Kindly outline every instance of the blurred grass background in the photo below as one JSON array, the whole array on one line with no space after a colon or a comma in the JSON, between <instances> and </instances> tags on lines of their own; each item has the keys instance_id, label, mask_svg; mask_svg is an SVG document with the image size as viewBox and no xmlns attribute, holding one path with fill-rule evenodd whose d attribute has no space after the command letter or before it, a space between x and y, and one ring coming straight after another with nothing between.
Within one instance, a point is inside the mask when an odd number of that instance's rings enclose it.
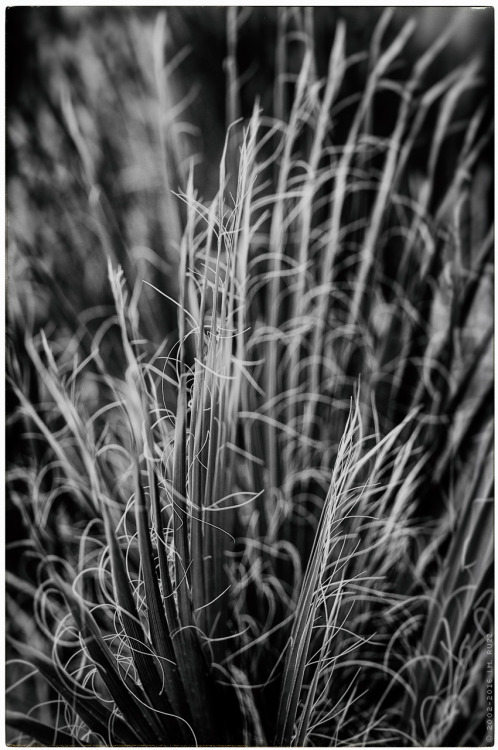
<instances>
[{"instance_id":1,"label":"blurred grass background","mask_svg":"<svg viewBox=\"0 0 498 750\"><path fill-rule=\"evenodd\" d=\"M180 203L172 199L170 191L184 188L189 159L196 159L196 185L201 199L210 200L215 192L226 127L236 117L249 118L257 96L266 115L284 115L274 110L292 101L291 87L287 103L275 101L276 43L280 26L285 24L292 40L293 8L281 13L276 8L246 9L238 16L235 61L239 81L236 105L228 90L230 13L222 8L169 8L166 25L162 51L150 48L158 12L153 8L18 8L7 10L6 92L7 104L7 169L9 232L9 315L15 320L18 296L23 294L23 278L35 283L22 301L22 319L35 327L44 325L64 327L72 315L109 303L109 293L103 272L106 252L119 259L131 280L136 265L176 299L178 292L176 277L179 241L184 222ZM446 8L397 9L386 39L392 38L409 15L417 16L418 26L395 73L401 80L407 69L456 15L460 17L456 34L426 78L427 86L475 55L477 39L484 77L479 90L466 92L454 114L455 128L488 96L488 123L491 117L493 83L492 26L489 12ZM318 77L325 76L336 21L341 17L347 22L347 55L365 53L382 8L317 8L306 19L312 31ZM473 219L482 212L484 225L492 209L491 175L492 143L481 156L483 177L472 205ZM373 128L379 137L390 134L396 112L387 93L376 98ZM173 308L154 294L144 295L148 305L156 308L147 321L160 320L158 330L145 332L155 341L162 339L165 319L174 328ZM446 170L454 163L459 142L458 133L446 139L435 180L443 191ZM369 64L366 59L349 71L343 96L361 93ZM297 75L301 62L297 31L295 56L289 41L288 71ZM350 124L345 113L337 120L337 143L343 143ZM418 145L419 153L427 153L432 135L429 120ZM163 55L167 73L156 71L158 55ZM92 332L100 313L87 324Z\"/></svg>"}]
</instances>

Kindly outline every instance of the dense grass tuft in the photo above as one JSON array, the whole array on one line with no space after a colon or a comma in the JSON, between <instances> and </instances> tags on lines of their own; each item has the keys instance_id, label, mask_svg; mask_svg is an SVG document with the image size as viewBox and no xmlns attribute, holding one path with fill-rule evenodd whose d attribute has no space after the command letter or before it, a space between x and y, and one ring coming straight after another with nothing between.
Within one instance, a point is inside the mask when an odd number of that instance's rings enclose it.
<instances>
[{"instance_id":1,"label":"dense grass tuft","mask_svg":"<svg viewBox=\"0 0 498 750\"><path fill-rule=\"evenodd\" d=\"M58 103L48 83L35 116L43 126L36 140L25 112L14 108L9 122L12 147L30 159L11 179L8 387L10 400L9 511L23 528L10 544L8 561L9 734L11 745L167 746L222 745L262 746L481 745L485 742L485 635L492 632L493 571L492 496L492 228L489 201L489 109L468 104L482 82L478 59L437 75L438 62L456 34L451 25L410 64L409 46L417 28L415 17L380 16L368 50L351 52L345 20L338 17L325 73L310 9L278 9L272 108L252 99L239 53L240 33L253 17L232 7L226 13L226 140L218 160L216 189L196 161L192 128L183 123L195 99L179 95L183 54L165 62L171 43L165 18L121 16L118 28L129 44L128 58L111 34L107 50L95 26L85 35L102 87L85 67L74 85L65 71ZM124 63L120 80L113 64Z\"/></svg>"}]
</instances>

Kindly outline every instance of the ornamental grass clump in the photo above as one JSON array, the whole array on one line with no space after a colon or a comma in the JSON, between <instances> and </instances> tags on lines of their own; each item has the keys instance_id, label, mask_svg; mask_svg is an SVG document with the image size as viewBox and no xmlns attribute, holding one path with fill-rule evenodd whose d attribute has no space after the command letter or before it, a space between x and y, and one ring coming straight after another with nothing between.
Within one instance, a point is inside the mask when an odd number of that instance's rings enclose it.
<instances>
[{"instance_id":1,"label":"ornamental grass clump","mask_svg":"<svg viewBox=\"0 0 498 750\"><path fill-rule=\"evenodd\" d=\"M480 85L477 62L434 81L433 68L454 30L444 31L401 79L403 56L416 25L412 18L394 32L389 12L380 19L368 54L346 54L346 24L337 22L326 77L318 77L309 13L293 15L301 65L296 77L285 78L289 16L281 13L273 114L255 102L250 117L240 117L242 84L237 73L237 11L228 10L227 108L230 121L219 165L217 194L209 200L199 197L193 159L168 194L170 257L154 260L154 273L141 273L123 247L109 251L105 206L74 107L64 99L67 126L83 163L94 225L107 256L108 301L99 327L87 326L92 314L75 313L62 328L22 324L11 301L13 342L9 364L9 389L16 404L10 428L22 434L23 457L8 468L9 498L24 524L25 538L16 542L25 563L8 571L9 744L53 746L257 746L480 745L486 736L484 700L485 634L492 632L493 591L491 350L490 285L493 243L491 222L483 205L474 222L473 194L485 195L486 169L483 153L490 137L485 106L469 112L467 94ZM367 61L362 95L346 95L348 76ZM155 28L156 79L162 80L163 20ZM379 104L389 103L389 133L378 135ZM161 284L161 266L177 267L177 280ZM168 307L167 321L157 316L161 299ZM419 148L431 123L429 148ZM450 170L437 170L456 153Z\"/></svg>"}]
</instances>

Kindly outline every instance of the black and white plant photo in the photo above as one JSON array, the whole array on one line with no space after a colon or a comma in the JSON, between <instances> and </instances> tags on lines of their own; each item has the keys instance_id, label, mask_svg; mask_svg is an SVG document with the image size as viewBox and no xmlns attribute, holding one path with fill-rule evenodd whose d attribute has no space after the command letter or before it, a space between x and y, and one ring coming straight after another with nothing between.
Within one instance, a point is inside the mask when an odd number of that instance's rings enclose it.
<instances>
[{"instance_id":1,"label":"black and white plant photo","mask_svg":"<svg viewBox=\"0 0 498 750\"><path fill-rule=\"evenodd\" d=\"M6 694L5 739L9 747L492 747L494 743L494 535L493 406L494 12L492 7L226 6L20 6L6 10Z\"/></svg>"}]
</instances>

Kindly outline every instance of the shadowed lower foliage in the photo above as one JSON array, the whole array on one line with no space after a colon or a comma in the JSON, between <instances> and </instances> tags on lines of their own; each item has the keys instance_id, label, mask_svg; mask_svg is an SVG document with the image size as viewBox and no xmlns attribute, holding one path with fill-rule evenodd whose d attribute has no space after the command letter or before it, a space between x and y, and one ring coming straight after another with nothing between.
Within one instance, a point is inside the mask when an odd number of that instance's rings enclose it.
<instances>
[{"instance_id":1,"label":"shadowed lower foliage","mask_svg":"<svg viewBox=\"0 0 498 750\"><path fill-rule=\"evenodd\" d=\"M180 87L182 54L166 64L163 51L170 49L165 18L120 18L140 75L124 70L121 84L107 61L121 49L111 43L99 61L112 88L99 108L95 90L81 78L54 103L50 90L37 117L62 130L73 173L60 166L50 198L28 173L12 178L8 365L9 433L13 444L8 469L9 510L23 525L8 549L8 737L11 745L146 746L236 745L253 746L484 745L486 637L493 627L492 298L493 237L488 192L493 179L486 157L491 135L479 60L436 72L458 29L449 24L411 63L407 50L417 30L415 16L380 16L367 51L351 52L344 18L334 18L332 44L324 67L310 9L277 9L273 111L250 99L237 49L248 12L230 8L225 13L227 136L216 164L217 194L200 198L197 175L208 193L213 186L196 164L182 116L189 104L172 96ZM37 161L41 181L56 162L50 137L35 144L18 110L9 121L11 137ZM108 131L113 98L121 102L121 130ZM56 238L72 251L65 260L43 250ZM106 174L97 157L108 149L115 155L116 173ZM44 215L50 219L37 237L31 225ZM141 153L122 162L128 142Z\"/></svg>"}]
</instances>

